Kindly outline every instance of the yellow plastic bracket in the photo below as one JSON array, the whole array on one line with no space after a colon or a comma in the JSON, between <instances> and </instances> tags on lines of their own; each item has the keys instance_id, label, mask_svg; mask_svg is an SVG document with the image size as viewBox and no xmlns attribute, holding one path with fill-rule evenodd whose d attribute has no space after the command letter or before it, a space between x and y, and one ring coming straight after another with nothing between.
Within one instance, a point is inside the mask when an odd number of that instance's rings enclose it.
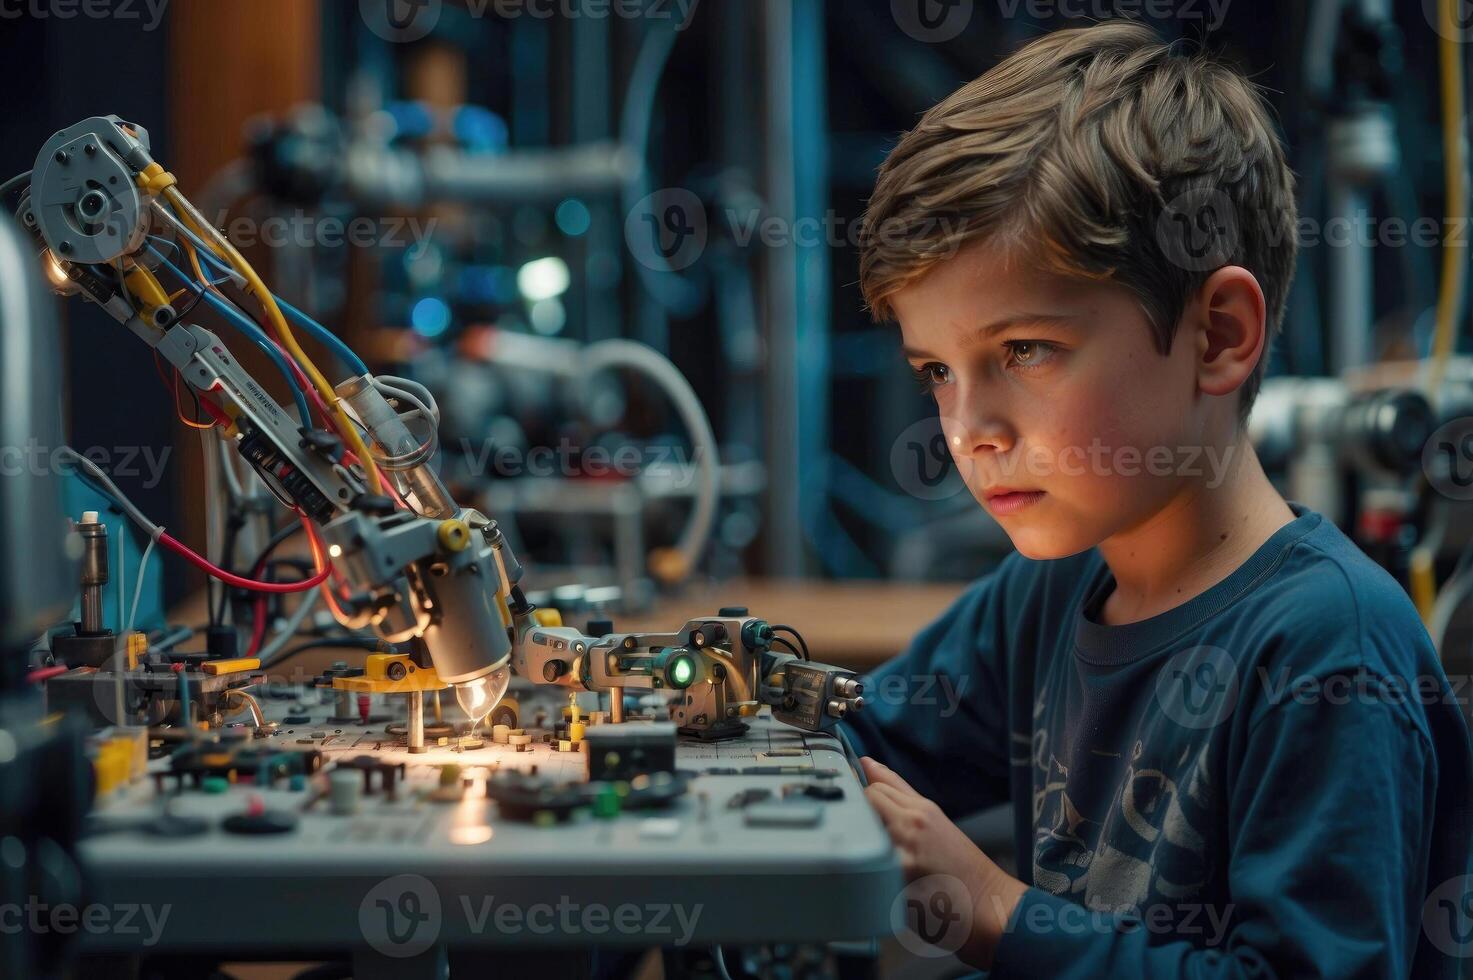
<instances>
[{"instance_id":1,"label":"yellow plastic bracket","mask_svg":"<svg viewBox=\"0 0 1473 980\"><path fill-rule=\"evenodd\" d=\"M370 654L365 664L365 674L358 676L333 678L333 689L358 693L381 694L406 693L441 690L449 686L440 679L435 669L419 667L405 654Z\"/></svg>"}]
</instances>

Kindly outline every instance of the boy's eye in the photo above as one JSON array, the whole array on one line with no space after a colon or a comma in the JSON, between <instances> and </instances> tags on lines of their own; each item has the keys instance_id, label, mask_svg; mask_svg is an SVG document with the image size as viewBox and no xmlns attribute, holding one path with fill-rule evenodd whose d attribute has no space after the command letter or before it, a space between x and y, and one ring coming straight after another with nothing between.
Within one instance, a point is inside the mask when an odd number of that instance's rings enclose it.
<instances>
[{"instance_id":1,"label":"boy's eye","mask_svg":"<svg viewBox=\"0 0 1473 980\"><path fill-rule=\"evenodd\" d=\"M1050 360L1057 351L1057 347L1044 341L1019 340L1005 342L1008 353L1008 365L1023 368L1032 368L1040 366Z\"/></svg>"},{"instance_id":2,"label":"boy's eye","mask_svg":"<svg viewBox=\"0 0 1473 980\"><path fill-rule=\"evenodd\" d=\"M924 392L930 393L938 386L946 384L950 379L949 369L944 365L934 361L912 369L913 376Z\"/></svg>"}]
</instances>

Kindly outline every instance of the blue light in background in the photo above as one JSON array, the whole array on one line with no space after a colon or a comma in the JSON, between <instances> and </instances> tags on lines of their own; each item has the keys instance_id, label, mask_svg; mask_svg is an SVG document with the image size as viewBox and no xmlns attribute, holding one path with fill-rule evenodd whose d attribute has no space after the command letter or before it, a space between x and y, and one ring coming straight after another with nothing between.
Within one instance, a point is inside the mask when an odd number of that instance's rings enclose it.
<instances>
[{"instance_id":1,"label":"blue light in background","mask_svg":"<svg viewBox=\"0 0 1473 980\"><path fill-rule=\"evenodd\" d=\"M444 333L451 324L452 314L448 305L442 300L436 297L424 297L417 301L412 308L410 318L413 329L423 337L434 338Z\"/></svg>"},{"instance_id":2,"label":"blue light in background","mask_svg":"<svg viewBox=\"0 0 1473 980\"><path fill-rule=\"evenodd\" d=\"M591 225L591 216L589 210L583 202L575 198L570 198L563 201L556 210L555 217L558 228L566 235L572 237L578 237L586 233Z\"/></svg>"}]
</instances>

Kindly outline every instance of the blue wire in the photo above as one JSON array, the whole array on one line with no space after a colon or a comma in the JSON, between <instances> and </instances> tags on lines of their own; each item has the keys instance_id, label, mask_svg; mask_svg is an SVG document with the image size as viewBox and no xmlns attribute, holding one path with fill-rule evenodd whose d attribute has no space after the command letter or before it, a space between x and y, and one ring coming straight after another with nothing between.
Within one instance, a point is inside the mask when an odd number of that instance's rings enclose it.
<instances>
[{"instance_id":1,"label":"blue wire","mask_svg":"<svg viewBox=\"0 0 1473 980\"><path fill-rule=\"evenodd\" d=\"M351 348L335 334L300 310L280 297L273 294L279 307L292 321L310 333L329 348L344 366L356 375L364 375L369 373L365 364Z\"/></svg>"},{"instance_id":2,"label":"blue wire","mask_svg":"<svg viewBox=\"0 0 1473 980\"><path fill-rule=\"evenodd\" d=\"M344 367L356 375L369 374L365 364L357 354L333 332L287 301L273 293L273 297L284 314L295 323L310 333L330 349ZM221 260L207 250L197 249L198 256L229 277L233 278L237 274Z\"/></svg>"},{"instance_id":3,"label":"blue wire","mask_svg":"<svg viewBox=\"0 0 1473 980\"><path fill-rule=\"evenodd\" d=\"M149 245L149 249L172 274L200 293L203 299L211 305L244 334L269 357L287 379L302 425L310 427L311 421L310 411L306 397L299 387L283 355L269 340L259 326L241 313L231 304L222 300L170 262L160 251Z\"/></svg>"}]
</instances>

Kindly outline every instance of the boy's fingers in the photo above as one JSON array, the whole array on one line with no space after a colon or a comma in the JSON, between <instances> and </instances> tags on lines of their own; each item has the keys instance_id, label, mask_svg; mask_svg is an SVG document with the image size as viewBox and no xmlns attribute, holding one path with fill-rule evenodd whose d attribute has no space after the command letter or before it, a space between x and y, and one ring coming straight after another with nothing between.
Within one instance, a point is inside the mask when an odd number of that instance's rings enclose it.
<instances>
[{"instance_id":1,"label":"boy's fingers","mask_svg":"<svg viewBox=\"0 0 1473 980\"><path fill-rule=\"evenodd\" d=\"M890 785L875 783L866 789L866 796L877 809L899 816L912 810L912 798Z\"/></svg>"},{"instance_id":2,"label":"boy's fingers","mask_svg":"<svg viewBox=\"0 0 1473 980\"><path fill-rule=\"evenodd\" d=\"M865 769L866 776L872 784L880 784L887 785L916 796L920 795L901 777L892 770L869 757L864 757L861 761Z\"/></svg>"}]
</instances>

